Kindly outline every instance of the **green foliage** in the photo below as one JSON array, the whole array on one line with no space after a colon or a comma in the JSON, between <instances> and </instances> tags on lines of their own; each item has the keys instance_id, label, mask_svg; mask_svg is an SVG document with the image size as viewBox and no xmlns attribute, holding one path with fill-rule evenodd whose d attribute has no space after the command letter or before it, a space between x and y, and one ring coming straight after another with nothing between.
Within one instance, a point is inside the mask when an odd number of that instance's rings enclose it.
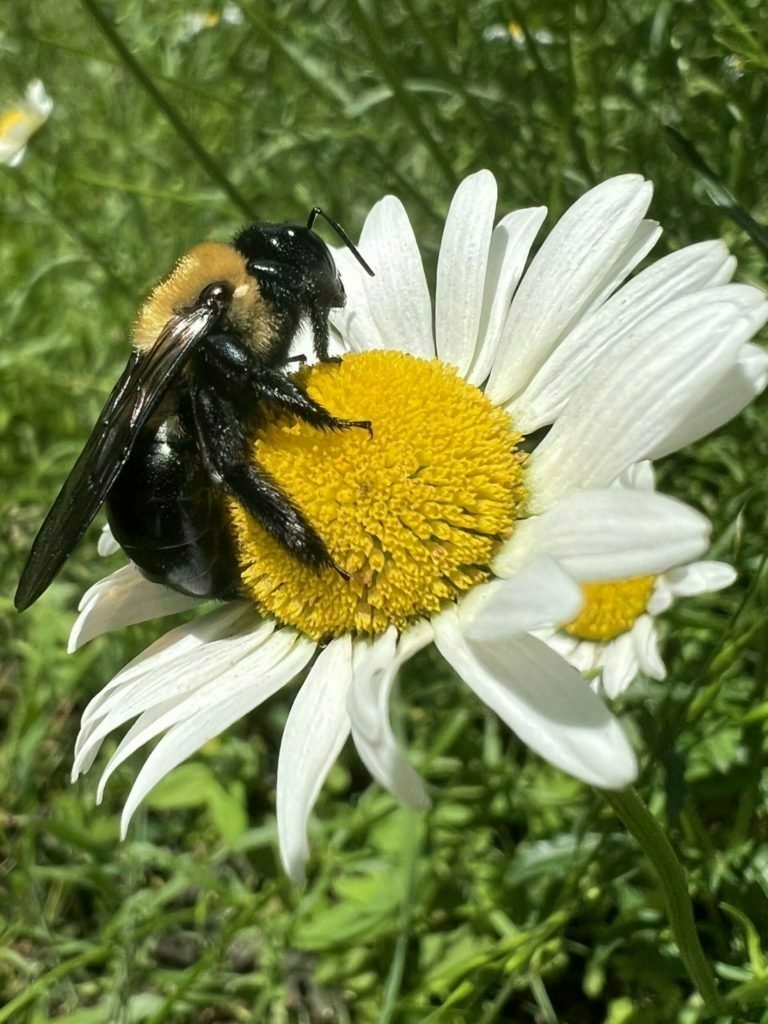
<instances>
[{"instance_id":1,"label":"green foliage","mask_svg":"<svg viewBox=\"0 0 768 1024\"><path fill-rule=\"evenodd\" d=\"M105 571L90 534L43 601L18 618L9 601L29 542L126 358L128 329L139 300L179 254L204 237L226 239L246 218L298 219L319 202L355 233L372 202L390 190L406 202L427 254L437 252L441 219L457 179L487 165L500 182L500 209L546 201L552 221L583 189L614 172L641 171L658 183L653 213L666 227L662 249L721 234L740 256L742 280L765 280L764 255L711 198L712 182L666 143L664 124L678 130L715 177L716 195L737 201L759 226L766 223L768 51L759 3L565 2L294 0L243 3L244 20L184 34L189 3L70 4L33 0L6 7L0 40L0 105L5 107L38 75L57 104L20 168L0 174L1 435L0 661L0 1022L339 1022L595 1024L690 1024L707 1019L671 936L658 877L603 799L527 754L427 652L406 667L397 710L416 763L434 788L434 809L421 818L394 807L346 750L319 803L309 885L297 891L281 875L274 839L274 771L288 695L241 723L158 786L121 845L118 838L120 807L135 766L121 768L96 809L92 776L71 789L67 777L78 717L90 696L166 626L137 627L93 642L73 657L63 653L79 594ZM619 709L645 762L640 788L684 863L700 938L728 1005L718 1022L768 1022L768 876L765 751L768 584L764 566L767 435L764 401L724 430L661 466L662 486L702 509L715 522L716 554L739 568L739 582L725 593L681 604L669 616L666 683L636 683ZM96 23L99 13L168 104L165 110Z\"/></svg>"}]
</instances>

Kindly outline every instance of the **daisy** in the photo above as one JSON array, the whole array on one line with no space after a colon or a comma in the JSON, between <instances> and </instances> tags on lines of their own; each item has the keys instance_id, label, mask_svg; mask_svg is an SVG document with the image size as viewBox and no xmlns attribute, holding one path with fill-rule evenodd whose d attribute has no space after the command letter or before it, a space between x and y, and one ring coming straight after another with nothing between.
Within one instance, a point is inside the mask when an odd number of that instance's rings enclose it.
<instances>
[{"instance_id":1,"label":"daisy","mask_svg":"<svg viewBox=\"0 0 768 1024\"><path fill-rule=\"evenodd\" d=\"M676 598L693 596L720 590L731 585L736 578L736 572L729 564L715 561L697 561L687 564L674 566L660 573L621 580L583 584L584 604L577 618L559 628L535 632L575 667L609 698L614 698L625 691L640 672L656 680L664 680L666 669L659 652L659 639L654 619L668 609ZM652 492L655 488L653 465L647 461L630 468L621 476L617 484L634 492Z\"/></svg>"},{"instance_id":2,"label":"daisy","mask_svg":"<svg viewBox=\"0 0 768 1024\"><path fill-rule=\"evenodd\" d=\"M33 134L45 123L53 107L53 103L40 80L35 80L28 85L24 101L0 114L0 163L13 167L18 166L24 158L28 141Z\"/></svg>"},{"instance_id":3,"label":"daisy","mask_svg":"<svg viewBox=\"0 0 768 1024\"><path fill-rule=\"evenodd\" d=\"M181 41L188 41L205 30L215 28L221 25L240 26L244 20L244 15L240 7L234 3L226 3L221 11L203 10L184 14L181 27Z\"/></svg>"},{"instance_id":4,"label":"daisy","mask_svg":"<svg viewBox=\"0 0 768 1024\"><path fill-rule=\"evenodd\" d=\"M276 793L279 850L289 876L301 880L309 853L306 824L323 782L348 736L375 779L398 799L419 809L428 806L428 791L394 739L387 708L397 671L416 651L432 643L478 697L539 755L589 784L618 789L635 779L635 755L616 719L571 665L531 631L573 621L583 604L579 583L657 574L697 558L708 548L709 522L682 503L652 491L632 493L612 485L623 471L645 457L713 429L740 409L762 385L749 340L768 318L768 303L758 289L729 283L735 264L721 242L701 243L665 258L621 286L659 237L659 225L645 219L652 187L636 174L614 178L592 189L567 211L528 264L529 252L547 213L543 207L515 211L494 225L497 183L486 170L462 182L450 206L440 250L434 310L413 231L400 201L387 196L374 207L364 225L359 249L377 272L369 279L344 250L336 255L349 300L337 321L345 357L341 362L306 367L300 372L307 390L336 416L373 421L373 439L361 430L326 434L280 418L263 426L253 440L255 458L303 510L352 579L299 565L232 502L230 508L246 602L228 604L168 633L119 673L87 706L76 746L73 778L91 766L105 737L135 718L101 775L97 798L114 770L147 742L161 737L139 771L123 810L122 831L151 787L198 748L299 676L303 679L288 716L279 754ZM129 565L87 592L71 637L72 648L109 629L189 607L190 599L147 582ZM530 455L521 446L530 433L548 424L550 431Z\"/></svg>"}]
</instances>

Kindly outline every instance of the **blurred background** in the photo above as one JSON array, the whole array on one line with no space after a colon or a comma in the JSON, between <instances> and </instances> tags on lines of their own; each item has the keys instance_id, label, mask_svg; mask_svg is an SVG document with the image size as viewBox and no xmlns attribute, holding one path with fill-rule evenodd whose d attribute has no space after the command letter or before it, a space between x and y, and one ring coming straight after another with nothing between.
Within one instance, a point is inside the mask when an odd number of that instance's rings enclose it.
<instances>
[{"instance_id":1,"label":"blurred background","mask_svg":"<svg viewBox=\"0 0 768 1024\"><path fill-rule=\"evenodd\" d=\"M545 202L552 223L576 196L611 173L639 171L657 184L651 214L666 227L656 255L691 242L723 236L740 259L739 280L765 284L766 245L758 222L768 220L768 45L760 0L567 2L297 0L225 4L29 0L0 11L0 121L39 77L55 105L17 167L0 166L0 574L0 1022L380 1022L582 1024L691 1024L705 1018L671 938L657 878L601 796L537 760L485 711L433 653L413 660L401 681L397 723L435 792L435 808L423 818L404 811L372 784L351 750L334 769L318 805L309 884L297 890L284 879L275 853L274 788L277 748L291 694L280 696L175 771L149 798L124 843L118 841L118 815L136 766L117 772L101 808L94 807L95 773L71 788L68 779L79 716L89 698L168 623L126 629L66 656L66 639L82 591L121 562L96 556L96 524L45 597L21 617L10 601L31 541L127 357L131 319L149 288L178 255L203 238L226 240L248 220L302 220L315 204L332 213L356 238L369 206L388 191L404 200L432 277L444 214L458 180L483 166L494 171L500 186L499 211ZM637 681L617 707L642 759L641 793L667 829L687 870L701 938L737 1021L767 1021L768 864L764 722L768 716L765 551L767 408L764 399L719 433L659 466L661 486L704 511L715 522L715 556L737 566L740 581L727 591L678 605L668 619L666 683Z\"/></svg>"}]
</instances>

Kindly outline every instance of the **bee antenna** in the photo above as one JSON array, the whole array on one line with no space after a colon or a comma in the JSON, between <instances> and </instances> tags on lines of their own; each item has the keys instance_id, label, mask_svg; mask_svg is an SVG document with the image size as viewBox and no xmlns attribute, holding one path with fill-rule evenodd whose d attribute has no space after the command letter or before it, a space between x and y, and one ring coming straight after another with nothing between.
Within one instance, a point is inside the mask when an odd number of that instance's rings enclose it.
<instances>
[{"instance_id":1,"label":"bee antenna","mask_svg":"<svg viewBox=\"0 0 768 1024\"><path fill-rule=\"evenodd\" d=\"M366 272L371 276L375 276L374 272L365 260L346 232L339 223L335 221L319 207L314 207L310 212L307 224L307 229L312 230L316 220L320 217L324 219L334 230L344 242Z\"/></svg>"}]
</instances>

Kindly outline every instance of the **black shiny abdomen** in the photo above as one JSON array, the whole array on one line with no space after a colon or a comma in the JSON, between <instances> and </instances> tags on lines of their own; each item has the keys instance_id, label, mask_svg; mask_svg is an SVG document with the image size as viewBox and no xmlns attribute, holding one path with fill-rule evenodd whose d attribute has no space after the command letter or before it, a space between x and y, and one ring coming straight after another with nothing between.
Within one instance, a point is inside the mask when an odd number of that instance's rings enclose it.
<instances>
[{"instance_id":1,"label":"black shiny abdomen","mask_svg":"<svg viewBox=\"0 0 768 1024\"><path fill-rule=\"evenodd\" d=\"M175 412L168 416L158 415L143 428L127 461L111 490L107 504L108 520L115 538L128 556L148 579L196 597L225 599L238 596L239 572L226 519L223 493L212 480L195 440L190 416Z\"/></svg>"}]
</instances>

